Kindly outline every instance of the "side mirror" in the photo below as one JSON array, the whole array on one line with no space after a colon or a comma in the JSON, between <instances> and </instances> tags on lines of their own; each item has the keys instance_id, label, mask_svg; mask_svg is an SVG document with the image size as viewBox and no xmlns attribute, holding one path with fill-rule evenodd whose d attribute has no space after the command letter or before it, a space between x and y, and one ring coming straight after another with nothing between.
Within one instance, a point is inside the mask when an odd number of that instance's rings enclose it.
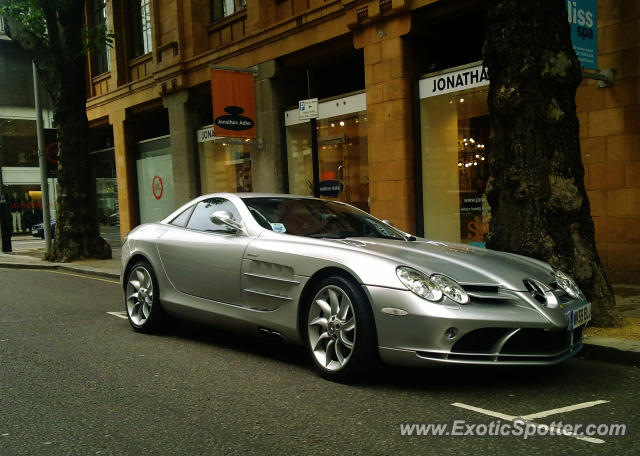
<instances>
[{"instance_id":1,"label":"side mirror","mask_svg":"<svg viewBox=\"0 0 640 456\"><path fill-rule=\"evenodd\" d=\"M385 220L387 219L381 221L384 221L382 222L388 225L393 227L394 226L392 222L389 220Z\"/></svg>"},{"instance_id":2,"label":"side mirror","mask_svg":"<svg viewBox=\"0 0 640 456\"><path fill-rule=\"evenodd\" d=\"M235 231L241 231L243 228L243 224L235 220L230 212L226 211L215 211L210 217L210 219L214 224L227 226Z\"/></svg>"}]
</instances>

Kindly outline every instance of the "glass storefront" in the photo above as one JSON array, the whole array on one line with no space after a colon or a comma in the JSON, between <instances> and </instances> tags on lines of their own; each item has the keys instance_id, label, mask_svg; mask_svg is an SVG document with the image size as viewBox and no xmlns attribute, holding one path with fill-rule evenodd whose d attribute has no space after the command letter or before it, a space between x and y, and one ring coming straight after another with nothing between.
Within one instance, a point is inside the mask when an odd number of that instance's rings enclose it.
<instances>
[{"instance_id":1,"label":"glass storefront","mask_svg":"<svg viewBox=\"0 0 640 456\"><path fill-rule=\"evenodd\" d=\"M98 222L102 225L115 226L119 226L119 213L117 187L117 179L115 165L114 149L110 148L100 151L91 152L93 167L95 172Z\"/></svg>"},{"instance_id":2,"label":"glass storefront","mask_svg":"<svg viewBox=\"0 0 640 456\"><path fill-rule=\"evenodd\" d=\"M137 154L136 165L138 188L138 198L140 213L140 223L146 223L160 220L170 214L175 208L173 185L173 177L172 160L169 136L142 141L136 144L136 150Z\"/></svg>"},{"instance_id":3,"label":"glass storefront","mask_svg":"<svg viewBox=\"0 0 640 456\"><path fill-rule=\"evenodd\" d=\"M10 215L11 228L14 234L29 233L32 225L42 222L42 197L38 156L36 121L25 119L0 119L0 167L2 171L2 187L0 191L7 202ZM50 177L48 180L51 212L51 217L55 220L55 197L56 179Z\"/></svg>"},{"instance_id":4,"label":"glass storefront","mask_svg":"<svg viewBox=\"0 0 640 456\"><path fill-rule=\"evenodd\" d=\"M223 143L221 140L198 142L201 189L202 194L218 192L252 192L251 155L256 146L251 143L235 140Z\"/></svg>"},{"instance_id":5,"label":"glass storefront","mask_svg":"<svg viewBox=\"0 0 640 456\"><path fill-rule=\"evenodd\" d=\"M490 134L487 101L488 81L485 68L476 65L426 78L420 81L420 99L424 227L425 237L483 247L491 213L485 193L489 172L487 159L489 151L487 145Z\"/></svg>"},{"instance_id":6,"label":"glass storefront","mask_svg":"<svg viewBox=\"0 0 640 456\"><path fill-rule=\"evenodd\" d=\"M366 103L364 93L337 99L322 101L319 105L319 117L317 121L318 169L320 194L321 198L346 202L369 212L369 179L368 150L366 130ZM289 192L293 194L313 195L313 188L312 138L309 121L299 122L297 110L289 110L285 115Z\"/></svg>"}]
</instances>

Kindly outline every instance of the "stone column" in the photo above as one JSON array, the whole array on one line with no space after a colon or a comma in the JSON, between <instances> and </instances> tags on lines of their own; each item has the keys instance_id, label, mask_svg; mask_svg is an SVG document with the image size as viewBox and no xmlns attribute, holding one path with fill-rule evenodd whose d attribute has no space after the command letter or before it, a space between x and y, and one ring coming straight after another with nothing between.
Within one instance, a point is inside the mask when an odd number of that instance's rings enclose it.
<instances>
[{"instance_id":1,"label":"stone column","mask_svg":"<svg viewBox=\"0 0 640 456\"><path fill-rule=\"evenodd\" d=\"M173 180L174 195L176 208L194 198L198 195L195 154L197 153L195 136L196 126L196 111L188 105L189 97L188 89L177 92L165 95L163 101L164 108L168 108L171 151L172 158Z\"/></svg>"},{"instance_id":2,"label":"stone column","mask_svg":"<svg viewBox=\"0 0 640 456\"><path fill-rule=\"evenodd\" d=\"M116 172L118 192L118 199L120 222L120 233L122 238L138 224L137 209L135 204L136 198L136 183L134 166L135 162L134 151L132 139L126 124L126 111L123 109L109 115L109 122L113 128L113 134L116 168Z\"/></svg>"},{"instance_id":3,"label":"stone column","mask_svg":"<svg viewBox=\"0 0 640 456\"><path fill-rule=\"evenodd\" d=\"M370 172L370 201L371 213L378 218L391 220L398 228L410 232L415 231L415 201L413 155L414 157L412 114L412 58L410 46L403 36L411 30L411 15L406 12L388 17L382 17L378 21L356 27L354 34L354 44L356 48L364 49L366 94L367 98L367 119L368 153Z\"/></svg>"},{"instance_id":4,"label":"stone column","mask_svg":"<svg viewBox=\"0 0 640 456\"><path fill-rule=\"evenodd\" d=\"M257 131L260 144L251 154L252 177L253 192L281 193L283 189L283 155L285 151L285 146L281 137L282 113L282 104L279 89L279 84L276 78L276 64L274 60L258 65L258 74L255 80Z\"/></svg>"}]
</instances>

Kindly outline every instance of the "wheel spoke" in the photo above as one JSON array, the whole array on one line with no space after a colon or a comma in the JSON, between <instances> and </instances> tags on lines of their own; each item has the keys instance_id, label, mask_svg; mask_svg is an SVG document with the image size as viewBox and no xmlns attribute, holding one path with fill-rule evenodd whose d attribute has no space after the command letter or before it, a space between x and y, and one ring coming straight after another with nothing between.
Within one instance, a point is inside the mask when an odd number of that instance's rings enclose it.
<instances>
[{"instance_id":1,"label":"wheel spoke","mask_svg":"<svg viewBox=\"0 0 640 456\"><path fill-rule=\"evenodd\" d=\"M138 293L137 291L135 292L128 297L127 300L136 299L137 301L138 297Z\"/></svg>"},{"instance_id":2,"label":"wheel spoke","mask_svg":"<svg viewBox=\"0 0 640 456\"><path fill-rule=\"evenodd\" d=\"M329 288L327 291L329 295L330 301L330 306L331 314L332 316L337 314L338 313L339 305L339 299L338 295L335 290Z\"/></svg>"},{"instance_id":3,"label":"wheel spoke","mask_svg":"<svg viewBox=\"0 0 640 456\"><path fill-rule=\"evenodd\" d=\"M315 302L322 311L324 315L328 317L331 316L331 308L329 304L325 301L321 299L317 299Z\"/></svg>"},{"instance_id":4,"label":"wheel spoke","mask_svg":"<svg viewBox=\"0 0 640 456\"><path fill-rule=\"evenodd\" d=\"M151 307L149 303L145 301L142 307L143 314L145 319L146 319L149 317L150 313L150 309Z\"/></svg>"},{"instance_id":5,"label":"wheel spoke","mask_svg":"<svg viewBox=\"0 0 640 456\"><path fill-rule=\"evenodd\" d=\"M130 285L132 285L135 290L139 290L141 286L141 283L139 281L135 280L130 280Z\"/></svg>"},{"instance_id":6,"label":"wheel spoke","mask_svg":"<svg viewBox=\"0 0 640 456\"><path fill-rule=\"evenodd\" d=\"M317 318L310 322L309 325L309 326L313 326L318 325L325 329L326 330L328 326L328 322L326 318L321 317L317 317Z\"/></svg>"},{"instance_id":7,"label":"wheel spoke","mask_svg":"<svg viewBox=\"0 0 640 456\"><path fill-rule=\"evenodd\" d=\"M131 313L130 313L132 317L137 316L138 316L139 310L141 303L140 301L135 301L131 309Z\"/></svg>"},{"instance_id":8,"label":"wheel spoke","mask_svg":"<svg viewBox=\"0 0 640 456\"><path fill-rule=\"evenodd\" d=\"M346 317L351 307L351 303L348 297L349 296L343 295L342 297L342 301L337 315L339 319L344 320Z\"/></svg>"},{"instance_id":9,"label":"wheel spoke","mask_svg":"<svg viewBox=\"0 0 640 456\"><path fill-rule=\"evenodd\" d=\"M343 330L340 334L340 340L342 344L351 350L352 348L353 350L353 341L350 341L347 339L344 331Z\"/></svg>"},{"instance_id":10,"label":"wheel spoke","mask_svg":"<svg viewBox=\"0 0 640 456\"><path fill-rule=\"evenodd\" d=\"M325 332L320 335L313 348L314 352L315 351L322 345L322 341L329 338L329 336L328 332Z\"/></svg>"},{"instance_id":11,"label":"wheel spoke","mask_svg":"<svg viewBox=\"0 0 640 456\"><path fill-rule=\"evenodd\" d=\"M152 283L150 274L145 269L144 273L145 279L145 288L150 289L152 288Z\"/></svg>"},{"instance_id":12,"label":"wheel spoke","mask_svg":"<svg viewBox=\"0 0 640 456\"><path fill-rule=\"evenodd\" d=\"M345 359L342 353L342 351L340 347L341 343L341 339L337 339L334 346L336 358L340 365L344 365Z\"/></svg>"},{"instance_id":13,"label":"wheel spoke","mask_svg":"<svg viewBox=\"0 0 640 456\"><path fill-rule=\"evenodd\" d=\"M136 270L136 274L138 281L142 284L144 281L145 277L143 272L141 269L137 269L139 270Z\"/></svg>"},{"instance_id":14,"label":"wheel spoke","mask_svg":"<svg viewBox=\"0 0 640 456\"><path fill-rule=\"evenodd\" d=\"M325 353L326 355L325 362L325 366L328 367L331 361L331 352L335 353L334 346L335 346L335 342L334 340L330 340L327 344Z\"/></svg>"},{"instance_id":15,"label":"wheel spoke","mask_svg":"<svg viewBox=\"0 0 640 456\"><path fill-rule=\"evenodd\" d=\"M355 319L353 315L350 319L345 322L342 326L342 330L345 332L352 331L355 327Z\"/></svg>"}]
</instances>

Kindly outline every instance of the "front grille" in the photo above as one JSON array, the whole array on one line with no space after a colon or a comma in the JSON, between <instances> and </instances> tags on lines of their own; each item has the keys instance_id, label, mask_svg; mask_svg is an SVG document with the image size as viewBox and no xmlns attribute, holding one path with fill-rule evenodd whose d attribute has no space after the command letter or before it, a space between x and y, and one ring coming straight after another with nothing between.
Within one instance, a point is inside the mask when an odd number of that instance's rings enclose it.
<instances>
[{"instance_id":1,"label":"front grille","mask_svg":"<svg viewBox=\"0 0 640 456\"><path fill-rule=\"evenodd\" d=\"M526 328L520 330L507 340L501 350L501 354L512 354L516 355L523 354L552 354L561 351L569 346L570 342L570 332L565 330L553 331L546 331L542 329L532 329Z\"/></svg>"},{"instance_id":2,"label":"front grille","mask_svg":"<svg viewBox=\"0 0 640 456\"><path fill-rule=\"evenodd\" d=\"M471 331L460 338L454 345L451 350L452 353L491 353L494 347L499 340L514 329L506 328L482 328Z\"/></svg>"}]
</instances>

